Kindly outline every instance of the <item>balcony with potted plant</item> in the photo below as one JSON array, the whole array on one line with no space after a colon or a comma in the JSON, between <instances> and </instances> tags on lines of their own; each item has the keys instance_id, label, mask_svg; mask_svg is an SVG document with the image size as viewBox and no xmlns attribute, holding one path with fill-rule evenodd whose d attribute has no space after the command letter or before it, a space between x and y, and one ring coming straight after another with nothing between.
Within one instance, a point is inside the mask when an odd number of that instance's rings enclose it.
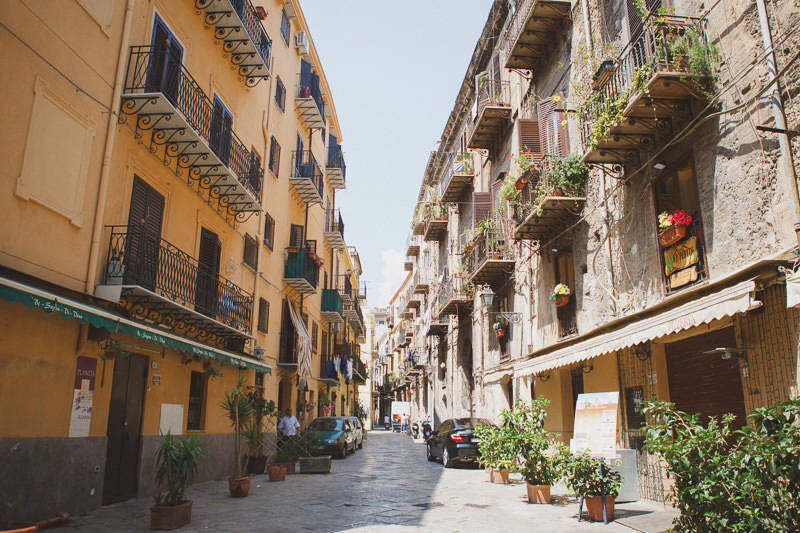
<instances>
[{"instance_id":1,"label":"balcony with potted plant","mask_svg":"<svg viewBox=\"0 0 800 533\"><path fill-rule=\"evenodd\" d=\"M447 203L455 203L459 201L465 192L471 189L474 176L474 166L472 153L466 152L452 153L447 154L446 162L440 178L440 189L441 201Z\"/></svg>"},{"instance_id":2,"label":"balcony with potted plant","mask_svg":"<svg viewBox=\"0 0 800 533\"><path fill-rule=\"evenodd\" d=\"M528 177L518 190L518 180L508 176L501 189L501 193L511 204L516 225L513 236L518 240L533 240L545 242L570 226L580 215L586 202L585 193L586 182L589 175L589 168L580 160L581 156L576 153L571 153L563 157L546 155L538 163L527 170Z\"/></svg>"},{"instance_id":3,"label":"balcony with potted plant","mask_svg":"<svg viewBox=\"0 0 800 533\"><path fill-rule=\"evenodd\" d=\"M341 147L341 144L333 143L328 148L328 156L326 166L326 174L331 185L335 189L345 189L346 167L343 154Z\"/></svg>"},{"instance_id":4,"label":"balcony with potted plant","mask_svg":"<svg viewBox=\"0 0 800 533\"><path fill-rule=\"evenodd\" d=\"M513 248L508 241L501 222L489 219L489 224L481 233L482 238L478 240L471 252L465 254L462 260L467 272L471 283L475 285L491 284L508 278L513 271L516 263L514 256Z\"/></svg>"},{"instance_id":5,"label":"balcony with potted plant","mask_svg":"<svg viewBox=\"0 0 800 533\"><path fill-rule=\"evenodd\" d=\"M425 205L424 212L425 227L424 232L423 239L429 242L433 241L437 242L442 240L446 236L448 225L449 207L437 199Z\"/></svg>"},{"instance_id":6,"label":"balcony with potted plant","mask_svg":"<svg viewBox=\"0 0 800 533\"><path fill-rule=\"evenodd\" d=\"M476 113L468 125L468 148L493 150L498 140L499 135L511 124L512 111L510 103L509 88L509 82L501 79L493 79L484 71L476 77L476 90L477 106Z\"/></svg>"},{"instance_id":7,"label":"balcony with potted plant","mask_svg":"<svg viewBox=\"0 0 800 533\"><path fill-rule=\"evenodd\" d=\"M440 288L437 298L437 315L441 321L443 316L458 314L459 310L464 310L469 311L473 308L475 290L474 286L467 277L465 270L460 270L444 281Z\"/></svg>"},{"instance_id":8,"label":"balcony with potted plant","mask_svg":"<svg viewBox=\"0 0 800 533\"><path fill-rule=\"evenodd\" d=\"M540 60L544 58L548 52L552 52L552 46L561 27L562 22L571 18L571 2L564 0L523 0L517 3L516 10L508 23L501 37L505 61L505 68L530 70L537 66Z\"/></svg>"},{"instance_id":9,"label":"balcony with potted plant","mask_svg":"<svg viewBox=\"0 0 800 533\"><path fill-rule=\"evenodd\" d=\"M325 106L320 85L320 79L319 75L311 72L304 72L299 74L295 97L295 106L301 120L310 128L324 128L326 123L325 114Z\"/></svg>"},{"instance_id":10,"label":"balcony with potted plant","mask_svg":"<svg viewBox=\"0 0 800 533\"><path fill-rule=\"evenodd\" d=\"M290 183L296 192L303 201L310 204L315 203L322 204L324 180L323 171L311 150L293 151L290 179Z\"/></svg>"},{"instance_id":11,"label":"balcony with potted plant","mask_svg":"<svg viewBox=\"0 0 800 533\"><path fill-rule=\"evenodd\" d=\"M706 107L705 102L713 92L715 81L715 65L718 53L716 47L708 42L705 20L691 17L668 16L651 13L645 18L640 34L625 47L619 56L602 62L591 84L577 86L578 102L575 112L582 122L582 140L586 149L582 160L587 163L637 163L640 159L640 152L653 150L673 138L680 124L689 120Z\"/></svg>"}]
</instances>

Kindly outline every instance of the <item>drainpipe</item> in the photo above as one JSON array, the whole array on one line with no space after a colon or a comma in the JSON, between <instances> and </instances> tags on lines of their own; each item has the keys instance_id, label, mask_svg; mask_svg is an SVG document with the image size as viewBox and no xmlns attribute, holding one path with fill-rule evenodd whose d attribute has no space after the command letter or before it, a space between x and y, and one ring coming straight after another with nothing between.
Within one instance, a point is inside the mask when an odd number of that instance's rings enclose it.
<instances>
[{"instance_id":1,"label":"drainpipe","mask_svg":"<svg viewBox=\"0 0 800 533\"><path fill-rule=\"evenodd\" d=\"M778 87L778 81L776 77L776 62L767 13L764 0L756 0L764 49L767 54L766 60L769 78L771 85L770 104L772 108L776 129L783 130L783 133L777 133L780 150L780 156L778 162L778 173L784 177L787 192L791 195L793 216L793 226L798 244L800 246L800 196L798 190L791 149L781 97Z\"/></svg>"},{"instance_id":2,"label":"drainpipe","mask_svg":"<svg viewBox=\"0 0 800 533\"><path fill-rule=\"evenodd\" d=\"M85 293L94 294L94 279L97 274L97 262L100 251L100 240L103 227L103 222L111 170L111 165L113 150L117 129L117 117L113 111L119 109L124 78L126 72L127 50L129 45L133 14L134 0L128 0L127 3L122 35L120 45L116 76L108 122L107 133L98 191L94 223L85 286Z\"/></svg>"},{"instance_id":3,"label":"drainpipe","mask_svg":"<svg viewBox=\"0 0 800 533\"><path fill-rule=\"evenodd\" d=\"M581 0L581 3L583 14L584 32L585 30L587 48L589 53L589 57L592 57L593 53L590 25L589 17L588 4L587 0Z\"/></svg>"}]
</instances>

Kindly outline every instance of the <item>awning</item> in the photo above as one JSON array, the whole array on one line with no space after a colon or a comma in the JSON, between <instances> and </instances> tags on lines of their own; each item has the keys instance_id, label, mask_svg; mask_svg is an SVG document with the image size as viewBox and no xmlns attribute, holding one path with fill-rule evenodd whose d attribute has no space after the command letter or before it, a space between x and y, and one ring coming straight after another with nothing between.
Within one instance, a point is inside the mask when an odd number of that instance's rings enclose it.
<instances>
[{"instance_id":1,"label":"awning","mask_svg":"<svg viewBox=\"0 0 800 533\"><path fill-rule=\"evenodd\" d=\"M800 305L800 271L793 273L787 273L786 278L787 308L795 307Z\"/></svg>"},{"instance_id":2,"label":"awning","mask_svg":"<svg viewBox=\"0 0 800 533\"><path fill-rule=\"evenodd\" d=\"M312 371L311 362L311 354L312 346L311 339L301 318L293 303L288 300L291 318L298 335L297 345L298 353L298 366L297 373L300 378L311 378Z\"/></svg>"},{"instance_id":3,"label":"awning","mask_svg":"<svg viewBox=\"0 0 800 533\"><path fill-rule=\"evenodd\" d=\"M619 329L595 336L577 343L540 356L535 356L515 366L517 376L534 374L568 365L604 354L614 352L644 342L742 312L746 311L757 304L754 300L755 281L751 279L704 297L696 299L684 304L653 316L632 322Z\"/></svg>"},{"instance_id":4,"label":"awning","mask_svg":"<svg viewBox=\"0 0 800 533\"><path fill-rule=\"evenodd\" d=\"M75 319L81 323L88 323L94 326L103 328L112 333L121 333L139 339L177 349L185 353L223 362L242 368L247 368L271 374L271 366L263 362L215 347L210 346L151 327L113 313L100 307L57 295L23 283L0 277L0 297L10 303L20 302L31 309L41 309L48 313L56 312L67 318Z\"/></svg>"}]
</instances>

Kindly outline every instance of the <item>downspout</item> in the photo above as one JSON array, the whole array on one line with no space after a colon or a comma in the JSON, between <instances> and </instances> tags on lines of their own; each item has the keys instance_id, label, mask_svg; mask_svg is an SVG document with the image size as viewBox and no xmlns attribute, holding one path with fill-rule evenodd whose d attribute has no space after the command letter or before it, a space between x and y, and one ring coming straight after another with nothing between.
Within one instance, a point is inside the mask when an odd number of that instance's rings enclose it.
<instances>
[{"instance_id":1,"label":"downspout","mask_svg":"<svg viewBox=\"0 0 800 533\"><path fill-rule=\"evenodd\" d=\"M590 24L589 17L588 4L587 0L581 0L581 4L583 13L583 18L584 28L586 39L586 43L589 54L589 57L593 57L593 49L591 35Z\"/></svg>"},{"instance_id":2,"label":"downspout","mask_svg":"<svg viewBox=\"0 0 800 533\"><path fill-rule=\"evenodd\" d=\"M770 102L775 122L775 128L784 132L777 133L780 150L780 156L778 162L779 174L783 175L785 182L785 187L791 196L793 216L793 226L798 244L800 246L800 196L798 190L791 149L781 97L778 87L778 81L776 77L776 62L767 13L764 0L756 0L764 49L767 54L766 60L771 88Z\"/></svg>"},{"instance_id":3,"label":"downspout","mask_svg":"<svg viewBox=\"0 0 800 533\"><path fill-rule=\"evenodd\" d=\"M127 2L119 53L116 76L112 98L111 110L108 122L107 133L99 184L92 237L85 286L85 293L94 295L94 279L97 274L97 262L100 250L100 240L103 227L103 222L111 170L111 164L114 145L117 129L117 115L113 112L120 107L122 88L126 71L127 51L129 45L133 14L134 0L128 0Z\"/></svg>"},{"instance_id":4,"label":"downspout","mask_svg":"<svg viewBox=\"0 0 800 533\"><path fill-rule=\"evenodd\" d=\"M617 301L614 296L615 290L614 265L613 262L613 251L611 241L611 229L610 212L608 206L609 199L607 195L606 184L606 174L604 169L602 169L601 174L602 180L601 182L604 200L605 222L606 230L608 235L606 241L608 250L609 268L609 281L611 285L610 291L612 296L611 301L612 311L615 316L618 309L616 305Z\"/></svg>"}]
</instances>

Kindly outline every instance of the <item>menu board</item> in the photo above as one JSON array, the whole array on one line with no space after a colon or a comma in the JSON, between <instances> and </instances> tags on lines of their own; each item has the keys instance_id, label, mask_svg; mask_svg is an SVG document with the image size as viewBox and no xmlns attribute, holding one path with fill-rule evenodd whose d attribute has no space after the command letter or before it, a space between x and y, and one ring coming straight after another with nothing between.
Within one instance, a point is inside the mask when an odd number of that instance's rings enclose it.
<instances>
[{"instance_id":1,"label":"menu board","mask_svg":"<svg viewBox=\"0 0 800 533\"><path fill-rule=\"evenodd\" d=\"M592 393L579 394L575 408L574 435L570 442L570 449L573 453L588 450L592 456L614 459L616 452L616 434L617 414L619 402L619 391L612 392Z\"/></svg>"}]
</instances>

